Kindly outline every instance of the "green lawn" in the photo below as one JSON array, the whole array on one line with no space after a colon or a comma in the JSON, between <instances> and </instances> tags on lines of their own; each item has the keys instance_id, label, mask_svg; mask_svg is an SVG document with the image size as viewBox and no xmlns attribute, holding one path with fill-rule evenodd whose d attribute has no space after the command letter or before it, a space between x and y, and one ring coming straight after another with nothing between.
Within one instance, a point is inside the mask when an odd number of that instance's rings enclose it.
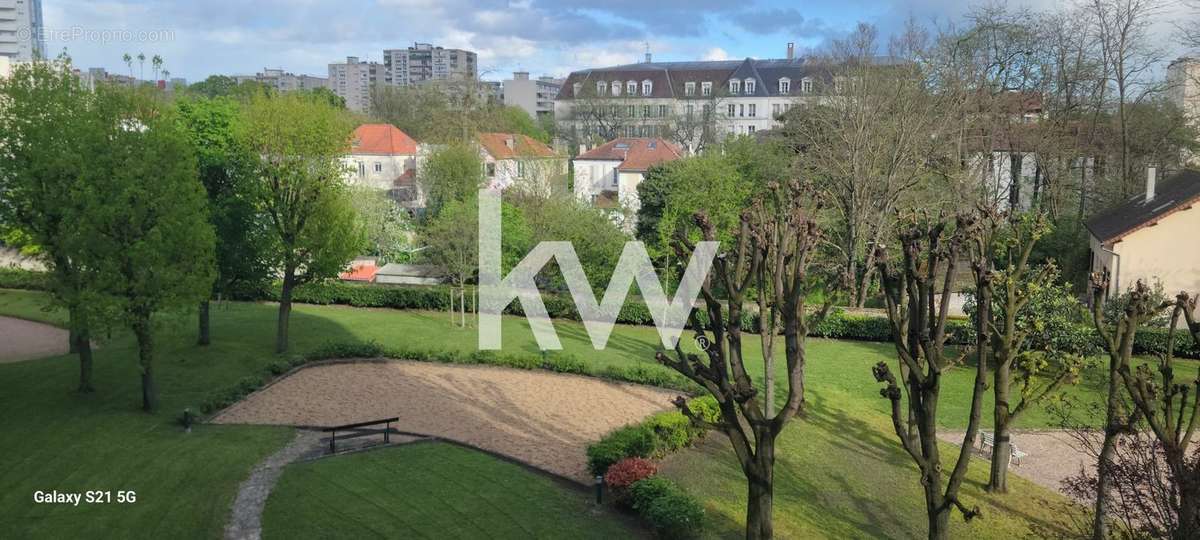
<instances>
[{"instance_id":1,"label":"green lawn","mask_svg":"<svg viewBox=\"0 0 1200 540\"><path fill-rule=\"evenodd\" d=\"M265 537L282 539L322 537L370 538L505 539L560 538L597 539L637 538L644 535L635 520L609 510L594 510L588 491L486 454L445 443L415 443L288 466L268 501L263 522Z\"/></svg>"},{"instance_id":2,"label":"green lawn","mask_svg":"<svg viewBox=\"0 0 1200 540\"><path fill-rule=\"evenodd\" d=\"M196 348L192 316L163 317L158 323L158 373L163 408L157 415L140 414L136 349L126 333L118 330L97 351L97 394L86 396L72 394L78 370L74 356L0 365L0 457L0 517L16 536L56 537L87 529L100 535L218 537L237 485L263 456L282 446L290 435L288 429L206 425L185 436L172 422L184 407L198 405L211 390L225 388L247 375L259 375L276 356L272 352L275 306L264 304L227 303L213 308L213 346ZM908 516L920 516L915 470L897 449L884 416L885 406L869 368L879 360L895 361L889 344L810 339L808 372L813 418L809 423L794 423L781 442L777 515L784 530L807 536L915 536L924 525ZM475 330L451 327L444 313L417 312L297 305L292 318L292 353L303 353L327 342L375 340L386 345L469 351L476 348ZM705 499L718 531L736 531L743 482L721 440L673 458L667 472L698 493L714 493ZM594 351L581 324L555 321L565 350L596 366L650 364L658 339L654 328L618 327L604 351ZM1029 520L1050 520L1054 510L1022 497L990 498L971 498L989 513L988 523L1003 523L1006 531L1027 531ZM34 490L137 490L138 502L132 506L105 505L74 508L32 504ZM941 418L946 427L963 426L972 373L962 368L945 377ZM41 310L41 293L0 290L0 314L61 323L61 312ZM523 318L504 318L505 351L537 354L537 346ZM1022 420L1022 427L1052 427L1050 415L1035 410ZM1071 392L1090 400L1098 396L1098 377L1092 377ZM1010 508L1009 518L987 505ZM756 338L746 346L757 350ZM1196 370L1194 361L1182 369ZM1052 498L1048 491L1031 489Z\"/></svg>"}]
</instances>

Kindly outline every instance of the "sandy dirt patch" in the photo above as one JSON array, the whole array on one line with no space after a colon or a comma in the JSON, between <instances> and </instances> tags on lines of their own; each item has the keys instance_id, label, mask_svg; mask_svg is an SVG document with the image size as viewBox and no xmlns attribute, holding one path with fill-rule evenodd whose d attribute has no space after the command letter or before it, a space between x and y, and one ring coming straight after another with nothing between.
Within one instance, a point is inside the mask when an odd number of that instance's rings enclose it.
<instances>
[{"instance_id":1,"label":"sandy dirt patch","mask_svg":"<svg viewBox=\"0 0 1200 540\"><path fill-rule=\"evenodd\" d=\"M51 325L14 318L0 316L0 363L12 362L65 354L69 352L68 339L68 331Z\"/></svg>"},{"instance_id":2,"label":"sandy dirt patch","mask_svg":"<svg viewBox=\"0 0 1200 540\"><path fill-rule=\"evenodd\" d=\"M1062 482L1069 477L1077 475L1081 470L1095 471L1096 460L1079 448L1079 443L1072 435L1060 430L1021 430L1012 432L1011 440L1020 450L1028 455L1020 460L1020 466L1014 462L1010 464L1009 472L1066 495L1063 489ZM939 432L939 438L947 442L962 444L963 431ZM990 459L989 450L979 453L979 437L977 436L975 445L976 457L985 460Z\"/></svg>"},{"instance_id":3,"label":"sandy dirt patch","mask_svg":"<svg viewBox=\"0 0 1200 540\"><path fill-rule=\"evenodd\" d=\"M457 441L502 454L565 477L587 482L585 447L616 427L639 421L652 413L671 408L670 402L679 392L577 376L485 366L469 366L395 361L389 362L320 365L302 369L223 411L213 421L217 423L328 426L399 416L398 429Z\"/></svg>"}]
</instances>

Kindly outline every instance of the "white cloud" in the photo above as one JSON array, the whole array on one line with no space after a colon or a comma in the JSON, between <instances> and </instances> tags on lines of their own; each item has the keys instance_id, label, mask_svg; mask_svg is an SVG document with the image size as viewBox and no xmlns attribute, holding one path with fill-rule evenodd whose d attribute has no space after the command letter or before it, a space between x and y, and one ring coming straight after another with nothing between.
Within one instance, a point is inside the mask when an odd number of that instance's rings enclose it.
<instances>
[{"instance_id":1,"label":"white cloud","mask_svg":"<svg viewBox=\"0 0 1200 540\"><path fill-rule=\"evenodd\" d=\"M730 59L728 53L723 49L719 47L715 47L708 50L703 56L703 60L710 61L717 61Z\"/></svg>"}]
</instances>

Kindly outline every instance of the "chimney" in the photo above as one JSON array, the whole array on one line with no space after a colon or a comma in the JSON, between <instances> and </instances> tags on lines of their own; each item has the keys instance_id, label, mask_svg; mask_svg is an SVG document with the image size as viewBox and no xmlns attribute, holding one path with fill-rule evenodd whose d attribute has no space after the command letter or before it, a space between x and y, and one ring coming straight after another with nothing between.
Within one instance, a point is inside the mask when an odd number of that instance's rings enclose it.
<instances>
[{"instance_id":1,"label":"chimney","mask_svg":"<svg viewBox=\"0 0 1200 540\"><path fill-rule=\"evenodd\" d=\"M651 54L648 50L645 54L645 63L651 63L652 61L652 56Z\"/></svg>"},{"instance_id":2,"label":"chimney","mask_svg":"<svg viewBox=\"0 0 1200 540\"><path fill-rule=\"evenodd\" d=\"M1149 203L1153 201L1156 195L1156 167L1152 166L1147 168L1146 188L1145 197L1145 202Z\"/></svg>"},{"instance_id":3,"label":"chimney","mask_svg":"<svg viewBox=\"0 0 1200 540\"><path fill-rule=\"evenodd\" d=\"M789 42L787 45L787 54L786 56L787 60L793 60L795 53L795 46L793 42Z\"/></svg>"}]
</instances>

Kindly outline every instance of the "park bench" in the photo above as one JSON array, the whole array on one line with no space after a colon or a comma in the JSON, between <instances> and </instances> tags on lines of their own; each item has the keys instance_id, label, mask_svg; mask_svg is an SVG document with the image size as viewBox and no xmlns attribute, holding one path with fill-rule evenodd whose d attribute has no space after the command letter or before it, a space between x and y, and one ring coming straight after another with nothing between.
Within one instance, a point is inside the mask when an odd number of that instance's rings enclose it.
<instances>
[{"instance_id":1,"label":"park bench","mask_svg":"<svg viewBox=\"0 0 1200 540\"><path fill-rule=\"evenodd\" d=\"M338 439L337 432L349 432L340 438L343 440L378 434L383 434L385 444L390 442L390 437L391 429L390 424L399 420L398 416L384 419L369 421L324 428L322 431L330 433L328 440L331 454L336 452L336 442ZM373 426L381 425L385 426L381 429Z\"/></svg>"},{"instance_id":2,"label":"park bench","mask_svg":"<svg viewBox=\"0 0 1200 540\"><path fill-rule=\"evenodd\" d=\"M993 433L985 431L981 433L980 446L981 454L984 449L988 449L989 455L994 450L995 442ZM1020 451L1016 445L1010 441L1010 455L1015 465L1019 466L1022 458L1027 457L1027 453Z\"/></svg>"}]
</instances>

